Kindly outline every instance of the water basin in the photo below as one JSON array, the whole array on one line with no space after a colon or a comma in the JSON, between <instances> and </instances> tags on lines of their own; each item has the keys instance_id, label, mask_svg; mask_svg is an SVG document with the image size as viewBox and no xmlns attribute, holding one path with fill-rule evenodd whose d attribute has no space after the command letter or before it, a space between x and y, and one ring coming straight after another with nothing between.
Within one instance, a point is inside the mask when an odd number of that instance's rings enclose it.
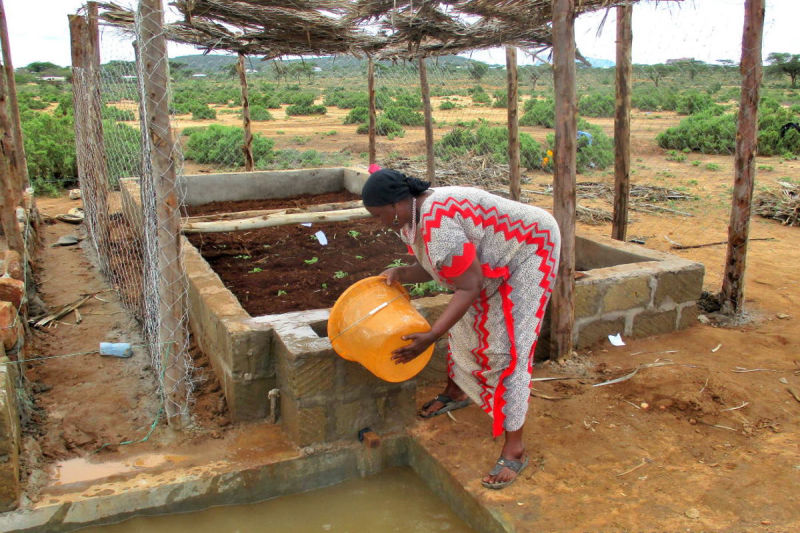
<instances>
[{"instance_id":1,"label":"water basin","mask_svg":"<svg viewBox=\"0 0 800 533\"><path fill-rule=\"evenodd\" d=\"M87 533L136 533L156 531L166 533L260 533L266 531L272 533L361 532L434 532L465 533L474 531L449 508L410 468L394 467L370 477L349 480L334 486L305 493L292 495L255 504L217 507L199 512L135 518L118 524L82 529Z\"/></svg>"}]
</instances>

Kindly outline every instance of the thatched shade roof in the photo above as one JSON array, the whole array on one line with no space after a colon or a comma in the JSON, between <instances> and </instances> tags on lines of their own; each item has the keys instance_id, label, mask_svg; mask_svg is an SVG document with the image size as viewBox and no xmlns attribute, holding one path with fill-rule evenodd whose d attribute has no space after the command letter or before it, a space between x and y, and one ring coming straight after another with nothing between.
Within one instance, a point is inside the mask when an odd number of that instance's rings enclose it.
<instances>
[{"instance_id":1,"label":"thatched shade roof","mask_svg":"<svg viewBox=\"0 0 800 533\"><path fill-rule=\"evenodd\" d=\"M194 45L207 51L220 50L263 56L267 59L288 55L329 55L342 54L365 55L386 58L444 55L505 45L515 45L524 48L546 48L551 46L552 0L203 0L177 0L171 3L183 16L183 20L164 25L169 40ZM133 30L133 13L114 4L100 3L101 17L107 24ZM638 0L577 0L577 14L635 2Z\"/></svg>"}]
</instances>

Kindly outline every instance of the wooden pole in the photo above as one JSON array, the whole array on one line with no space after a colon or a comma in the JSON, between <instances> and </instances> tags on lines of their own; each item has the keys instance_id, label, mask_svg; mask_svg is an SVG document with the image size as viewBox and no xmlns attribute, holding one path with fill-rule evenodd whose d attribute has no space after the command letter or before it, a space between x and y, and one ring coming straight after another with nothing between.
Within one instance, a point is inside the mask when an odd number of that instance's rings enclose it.
<instances>
[{"instance_id":1,"label":"wooden pole","mask_svg":"<svg viewBox=\"0 0 800 533\"><path fill-rule=\"evenodd\" d=\"M576 153L577 113L574 20L575 16L575 0L553 0L553 39L555 110L554 213L561 233L561 250L559 268L552 296L551 358L556 359L571 353L573 345L574 307L575 241L576 195Z\"/></svg>"},{"instance_id":2,"label":"wooden pole","mask_svg":"<svg viewBox=\"0 0 800 533\"><path fill-rule=\"evenodd\" d=\"M616 7L617 20L616 49L616 89L614 135L615 143L615 170L614 207L612 219L612 239L626 241L629 196L630 186L630 116L631 112L632 48L632 5Z\"/></svg>"},{"instance_id":3,"label":"wooden pole","mask_svg":"<svg viewBox=\"0 0 800 533\"><path fill-rule=\"evenodd\" d=\"M242 114L244 134L244 144L242 148L244 154L245 166L245 170L249 172L254 170L254 162L252 148L252 141L253 137L252 132L249 105L248 89L245 65L245 56L241 51L238 55L237 70L240 82L242 98Z\"/></svg>"},{"instance_id":4,"label":"wooden pole","mask_svg":"<svg viewBox=\"0 0 800 533\"><path fill-rule=\"evenodd\" d=\"M735 314L742 311L744 302L744 288L746 257L755 173L755 159L757 148L758 107L762 73L762 38L765 13L764 0L746 0L740 69L742 79L735 152L735 177L728 235L728 245L721 294L722 313Z\"/></svg>"},{"instance_id":5,"label":"wooden pole","mask_svg":"<svg viewBox=\"0 0 800 533\"><path fill-rule=\"evenodd\" d=\"M369 164L371 165L376 163L376 112L375 89L375 76L374 61L372 57L368 57L368 82L369 114Z\"/></svg>"},{"instance_id":6,"label":"wooden pole","mask_svg":"<svg viewBox=\"0 0 800 533\"><path fill-rule=\"evenodd\" d=\"M0 226L7 241L8 248L17 252L22 257L26 257L24 240L20 232L16 216L16 209L19 204L21 195L19 173L16 167L17 161L12 130L11 119L7 113L8 105L5 75L0 73Z\"/></svg>"},{"instance_id":7,"label":"wooden pole","mask_svg":"<svg viewBox=\"0 0 800 533\"><path fill-rule=\"evenodd\" d=\"M100 41L98 19L98 7L97 2L88 2L88 36L91 47L91 52L88 57L88 62L90 81L88 96L89 100L89 112L87 118L87 133L91 148L87 151L92 178L94 182L94 202L96 211L95 220L97 226L95 235L98 248L100 263L104 269L108 269L108 257L107 236L110 230L110 224L108 212L108 172L102 118L101 72Z\"/></svg>"},{"instance_id":8,"label":"wooden pole","mask_svg":"<svg viewBox=\"0 0 800 533\"><path fill-rule=\"evenodd\" d=\"M506 47L507 85L507 98L508 102L507 109L508 133L508 153L510 177L510 195L513 200L519 201L521 197L520 147L518 120L518 82L517 59L517 51L515 47Z\"/></svg>"},{"instance_id":9,"label":"wooden pole","mask_svg":"<svg viewBox=\"0 0 800 533\"><path fill-rule=\"evenodd\" d=\"M169 425L180 430L187 423L187 370L184 351L183 319L185 311L183 275L179 252L180 246L180 208L176 190L176 159L174 139L169 120L168 91L168 59L163 24L163 14L161 0L139 0L140 35L139 50L144 68L143 72L150 154L156 202L158 248L158 293L160 304L160 325L159 334L164 372L165 409Z\"/></svg>"},{"instance_id":10,"label":"wooden pole","mask_svg":"<svg viewBox=\"0 0 800 533\"><path fill-rule=\"evenodd\" d=\"M426 152L427 160L426 178L431 184L435 183L434 141L433 136L433 124L429 86L427 76L427 69L425 57L419 57L418 62L419 67L420 85L424 111Z\"/></svg>"},{"instance_id":11,"label":"wooden pole","mask_svg":"<svg viewBox=\"0 0 800 533\"><path fill-rule=\"evenodd\" d=\"M20 192L29 186L29 176L27 166L17 95L14 71L11 55L10 43L8 38L7 21L2 0L0 0L0 45L2 49L3 64L5 69L7 98L10 111L10 117L15 148L16 167L18 171L19 187Z\"/></svg>"}]
</instances>

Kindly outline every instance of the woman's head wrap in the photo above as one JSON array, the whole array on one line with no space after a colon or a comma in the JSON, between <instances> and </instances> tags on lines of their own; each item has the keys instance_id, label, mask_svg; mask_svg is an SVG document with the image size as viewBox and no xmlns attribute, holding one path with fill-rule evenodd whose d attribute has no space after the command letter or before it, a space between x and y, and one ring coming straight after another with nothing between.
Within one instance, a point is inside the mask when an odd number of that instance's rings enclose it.
<instances>
[{"instance_id":1,"label":"woman's head wrap","mask_svg":"<svg viewBox=\"0 0 800 533\"><path fill-rule=\"evenodd\" d=\"M417 196L429 188L431 183L408 176L398 171L389 169L381 169L371 174L362 188L362 200L364 205L368 207L378 207L393 204L411 196Z\"/></svg>"}]
</instances>

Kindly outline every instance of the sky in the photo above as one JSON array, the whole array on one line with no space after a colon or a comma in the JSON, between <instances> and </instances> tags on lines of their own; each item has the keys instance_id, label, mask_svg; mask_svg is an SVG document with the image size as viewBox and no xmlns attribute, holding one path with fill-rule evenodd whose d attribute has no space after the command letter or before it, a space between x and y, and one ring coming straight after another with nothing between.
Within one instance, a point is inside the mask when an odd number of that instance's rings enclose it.
<instances>
[{"instance_id":1,"label":"sky","mask_svg":"<svg viewBox=\"0 0 800 533\"><path fill-rule=\"evenodd\" d=\"M741 44L744 8L744 0L684 0L679 2L646 0L636 5L633 11L633 38L632 59L635 64L662 63L669 59L693 58L710 64L722 58L738 62L741 56ZM14 67L25 66L34 61L46 61L65 66L70 65L69 35L67 15L75 12L86 0L4 0ZM766 0L766 11L762 50L764 59L772 52L800 53L797 23L800 19L800 0ZM606 11L582 15L576 22L576 41L578 48L585 57L615 60L615 11L610 10L599 36L597 30ZM116 59L133 60L133 54L129 43L115 39L115 30L103 29L102 62ZM506 64L503 50L475 51L468 57L489 63ZM169 52L170 57L199 53L194 47L170 44ZM520 53L520 64L525 62L525 55ZM123 0L121 4L131 4Z\"/></svg>"}]
</instances>

